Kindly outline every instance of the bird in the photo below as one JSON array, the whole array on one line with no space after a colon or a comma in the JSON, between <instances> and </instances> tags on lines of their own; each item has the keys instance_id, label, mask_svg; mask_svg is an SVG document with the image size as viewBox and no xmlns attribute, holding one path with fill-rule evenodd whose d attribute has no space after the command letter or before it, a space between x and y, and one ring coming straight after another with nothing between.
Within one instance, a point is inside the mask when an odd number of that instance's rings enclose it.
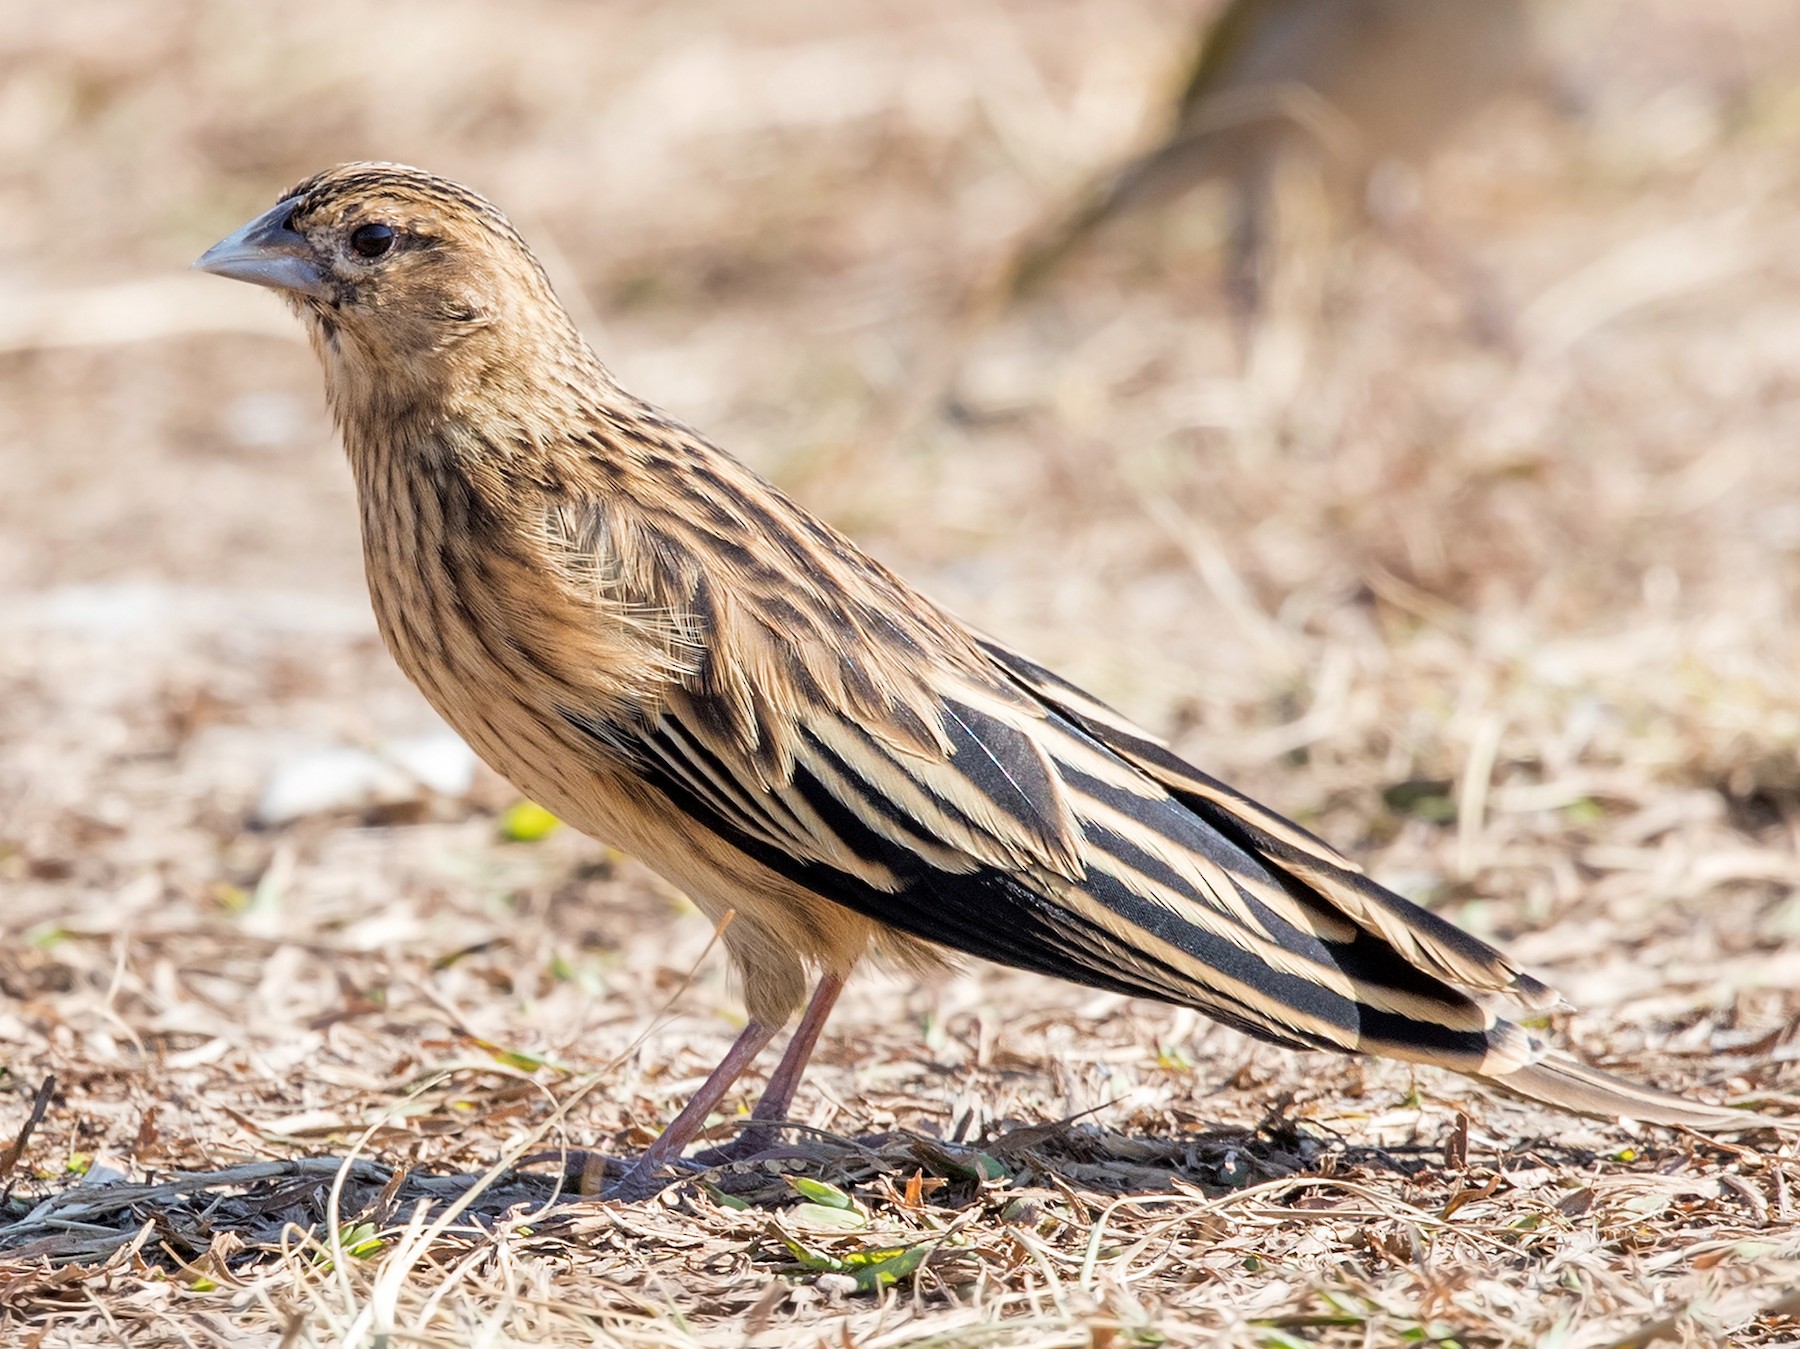
<instances>
[{"instance_id":1,"label":"bird","mask_svg":"<svg viewBox=\"0 0 1800 1349\"><path fill-rule=\"evenodd\" d=\"M922 971L968 955L1108 991L1186 1006L1274 1045L1431 1064L1567 1110L1717 1130L1761 1127L1765 1117L1682 1099L1602 1073L1551 1047L1521 1023L1561 1005L1557 994L1494 947L1387 889L1312 833L1206 773L1099 699L957 619L707 438L621 387L576 328L528 246L501 211L470 189L410 166L358 161L318 172L198 258L197 269L276 290L304 322L355 483L371 605L391 655L446 722L522 793L669 879L719 928L746 1000L746 1024L705 1084L603 1197L633 1200L655 1192L742 1072L807 1003L749 1124L764 1135L786 1117L807 1060L847 976L865 956Z\"/></svg>"},{"instance_id":2,"label":"bird","mask_svg":"<svg viewBox=\"0 0 1800 1349\"><path fill-rule=\"evenodd\" d=\"M1538 57L1528 0L1232 0L1208 27L1172 111L1169 128L1151 148L1096 175L1057 215L1030 232L1011 254L999 292L1020 295L1039 285L1100 225L1131 210L1174 199L1207 180L1224 179L1232 189L1225 290L1240 327L1254 319L1265 287L1277 168L1289 156L1306 155L1338 198L1365 196L1372 173L1384 163L1420 164L1479 109L1510 89L1549 83ZM1434 254L1446 252L1426 238L1413 240Z\"/></svg>"}]
</instances>

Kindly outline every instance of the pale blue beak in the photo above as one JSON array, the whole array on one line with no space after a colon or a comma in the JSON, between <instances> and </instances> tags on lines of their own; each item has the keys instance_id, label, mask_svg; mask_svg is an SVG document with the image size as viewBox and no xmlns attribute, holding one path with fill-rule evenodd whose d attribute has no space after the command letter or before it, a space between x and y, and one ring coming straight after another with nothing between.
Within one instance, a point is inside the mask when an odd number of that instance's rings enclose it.
<instances>
[{"instance_id":1,"label":"pale blue beak","mask_svg":"<svg viewBox=\"0 0 1800 1349\"><path fill-rule=\"evenodd\" d=\"M327 297L326 277L315 252L306 239L287 225L298 200L289 198L212 246L192 264L195 269L289 293L319 298Z\"/></svg>"}]
</instances>

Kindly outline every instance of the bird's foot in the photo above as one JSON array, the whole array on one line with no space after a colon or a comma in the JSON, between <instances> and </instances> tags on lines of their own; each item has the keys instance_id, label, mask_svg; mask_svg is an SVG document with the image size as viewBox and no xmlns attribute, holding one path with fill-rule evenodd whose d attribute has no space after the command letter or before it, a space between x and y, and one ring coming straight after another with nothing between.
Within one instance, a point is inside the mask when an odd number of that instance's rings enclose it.
<instances>
[{"instance_id":1,"label":"bird's foot","mask_svg":"<svg viewBox=\"0 0 1800 1349\"><path fill-rule=\"evenodd\" d=\"M652 1198L681 1177L677 1174L673 1174L669 1163L645 1164L650 1159L641 1159L621 1177L600 1189L596 1197L603 1201L636 1202ZM687 1164L679 1159L672 1165L685 1168Z\"/></svg>"},{"instance_id":2,"label":"bird's foot","mask_svg":"<svg viewBox=\"0 0 1800 1349\"><path fill-rule=\"evenodd\" d=\"M557 1150L536 1153L521 1159L521 1167L555 1162L562 1167L562 1182L569 1192L582 1198L637 1200L650 1197L681 1177L680 1173L702 1170L704 1164L681 1157L652 1159L647 1155L635 1161L589 1150Z\"/></svg>"},{"instance_id":3,"label":"bird's foot","mask_svg":"<svg viewBox=\"0 0 1800 1349\"><path fill-rule=\"evenodd\" d=\"M689 1161L703 1167L716 1167L748 1160L767 1151L779 1141L776 1129L752 1127L730 1142L697 1152Z\"/></svg>"},{"instance_id":4,"label":"bird's foot","mask_svg":"<svg viewBox=\"0 0 1800 1349\"><path fill-rule=\"evenodd\" d=\"M734 1140L699 1152L691 1156L653 1157L647 1153L630 1166L619 1179L593 1190L584 1179L598 1173L584 1172L583 1195L594 1195L603 1200L637 1201L651 1197L670 1185L713 1168L781 1155L779 1129L770 1127L748 1129Z\"/></svg>"},{"instance_id":5,"label":"bird's foot","mask_svg":"<svg viewBox=\"0 0 1800 1349\"><path fill-rule=\"evenodd\" d=\"M648 1198L677 1181L712 1168L751 1160L770 1152L779 1142L778 1130L771 1128L751 1128L730 1142L703 1150L689 1157L652 1158L648 1153L635 1163L618 1180L600 1189L598 1195L601 1199L634 1201Z\"/></svg>"},{"instance_id":6,"label":"bird's foot","mask_svg":"<svg viewBox=\"0 0 1800 1349\"><path fill-rule=\"evenodd\" d=\"M562 1184L575 1193L588 1196L602 1191L607 1172L617 1173L628 1168L629 1162L597 1151L578 1149L557 1149L537 1152L522 1158L517 1165L524 1167L554 1164L560 1167Z\"/></svg>"}]
</instances>

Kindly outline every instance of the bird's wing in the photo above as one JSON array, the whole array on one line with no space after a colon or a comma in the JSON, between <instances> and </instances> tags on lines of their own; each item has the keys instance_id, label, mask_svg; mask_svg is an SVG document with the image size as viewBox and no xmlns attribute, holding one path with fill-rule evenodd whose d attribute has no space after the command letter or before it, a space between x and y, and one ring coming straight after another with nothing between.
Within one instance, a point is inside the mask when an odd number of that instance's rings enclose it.
<instances>
[{"instance_id":1,"label":"bird's wing","mask_svg":"<svg viewBox=\"0 0 1800 1349\"><path fill-rule=\"evenodd\" d=\"M1050 702L1044 681L945 661L883 708L851 708L822 690L859 676L824 677L819 651L792 644L765 652L762 677L740 690L709 688L701 679L668 700L657 719L623 736L615 726L604 737L680 810L770 869L870 918L959 951L1103 988L1197 1006L1224 1021L1285 1045L1382 1052L1467 1068L1525 1062L1535 1047L1468 991L1505 989L1517 996L1539 987L1476 941L1373 886L1301 831L1235 797L1251 823L1232 817L1184 777L1171 784L1145 764L1153 742L1127 738L1073 690Z\"/></svg>"},{"instance_id":2,"label":"bird's wing","mask_svg":"<svg viewBox=\"0 0 1800 1349\"><path fill-rule=\"evenodd\" d=\"M649 546L619 547L620 524L585 531L631 557L657 558L657 583L632 586L692 633L686 673L637 719L601 718L578 706L564 715L631 762L635 774L701 825L782 876L876 921L959 951L1109 989L1191 1005L1280 1043L1389 1053L1473 1068L1499 1055L1520 1062L1532 1052L1524 1034L1498 1020L1478 996L1502 990L1529 1004L1549 994L1487 947L1370 883L1317 840L1201 775L1097 703L1000 648L990 649L841 539L764 490L732 498L734 512L766 511L757 540L688 536L703 507L672 513Z\"/></svg>"},{"instance_id":3,"label":"bird's wing","mask_svg":"<svg viewBox=\"0 0 1800 1349\"><path fill-rule=\"evenodd\" d=\"M882 894L904 890L915 872L968 876L985 869L1070 879L1081 873L1082 839L1066 790L1039 738L1046 710L993 667L969 636L854 547L720 455L704 461L705 489L615 512L602 501L562 507L546 536L577 561L561 568L600 597L591 613L596 624L618 629L625 615L668 636L667 682L624 715L589 705L566 706L562 712L691 814L748 851L786 859L780 871L807 867L820 886L856 883Z\"/></svg>"},{"instance_id":4,"label":"bird's wing","mask_svg":"<svg viewBox=\"0 0 1800 1349\"><path fill-rule=\"evenodd\" d=\"M1377 885L1323 842L1193 767L1116 712L1021 656L978 638L769 488L740 483L740 494L690 495L655 535L621 547L628 524L594 507L573 528L547 531L578 545L583 582L670 646L667 667L682 671L650 709L628 717L577 706L563 712L694 824L790 882L879 923L954 950L1108 990L1192 1006L1250 1033L1286 1046L1377 1053L1463 1071L1563 1108L1707 1128L1757 1127L1758 1120L1623 1083L1549 1052L1495 1004L1553 1007L1557 996L1485 944ZM681 526L698 519L721 533L700 541ZM708 473L742 472L729 462L712 461ZM632 581L630 557L650 570Z\"/></svg>"},{"instance_id":5,"label":"bird's wing","mask_svg":"<svg viewBox=\"0 0 1800 1349\"><path fill-rule=\"evenodd\" d=\"M1271 869L1320 900L1361 929L1391 945L1410 962L1451 983L1476 991L1502 993L1531 1011L1558 1007L1561 997L1514 965L1503 953L1368 878L1359 867L1316 836L1183 760L1158 739L1107 705L1035 663L989 640L982 647L1026 689L1163 787L1209 825L1261 859Z\"/></svg>"}]
</instances>

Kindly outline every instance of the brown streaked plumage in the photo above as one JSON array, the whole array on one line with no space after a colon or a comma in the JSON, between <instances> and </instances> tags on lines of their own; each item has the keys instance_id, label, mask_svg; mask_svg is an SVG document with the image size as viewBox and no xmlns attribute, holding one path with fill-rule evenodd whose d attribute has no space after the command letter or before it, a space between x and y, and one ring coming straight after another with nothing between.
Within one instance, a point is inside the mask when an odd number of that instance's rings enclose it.
<instances>
[{"instance_id":1,"label":"brown streaked plumage","mask_svg":"<svg viewBox=\"0 0 1800 1349\"><path fill-rule=\"evenodd\" d=\"M577 332L528 249L499 212L469 190L411 168L352 163L310 178L196 265L285 292L310 331L358 487L369 585L380 627L396 659L436 708L496 770L571 823L635 855L685 890L717 922L743 981L751 1021L719 1070L614 1193L643 1194L817 980L817 991L755 1118L779 1121L841 982L865 952L922 967L943 947L1099 987L1184 1004L1283 1046L1381 1054L1450 1068L1569 1109L1720 1129L1767 1122L1623 1083L1550 1051L1506 1015L1553 1007L1557 996L1489 946L1379 886L1319 839L1204 774L1097 700L965 627L703 437L620 389Z\"/></svg>"}]
</instances>

